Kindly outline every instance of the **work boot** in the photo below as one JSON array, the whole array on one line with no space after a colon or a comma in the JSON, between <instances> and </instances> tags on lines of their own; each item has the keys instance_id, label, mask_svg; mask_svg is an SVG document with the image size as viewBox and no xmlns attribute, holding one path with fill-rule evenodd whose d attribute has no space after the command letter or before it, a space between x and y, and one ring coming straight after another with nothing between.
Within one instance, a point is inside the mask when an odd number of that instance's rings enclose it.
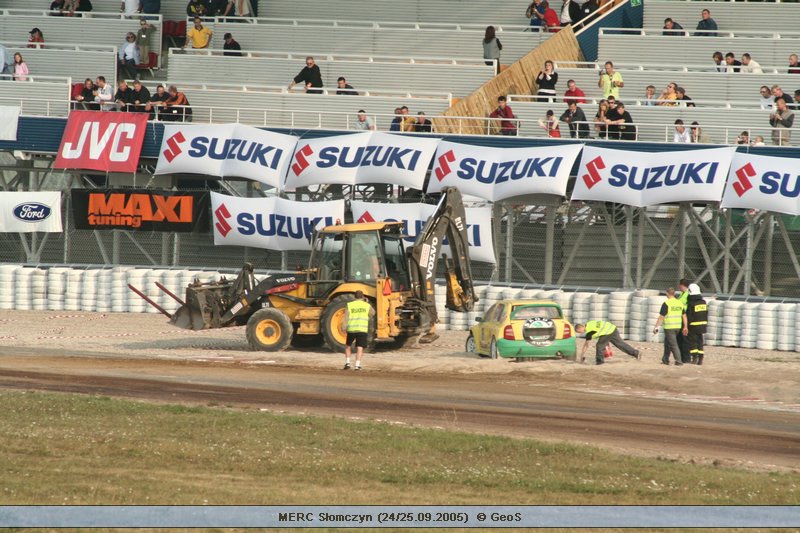
<instances>
[{"instance_id":1,"label":"work boot","mask_svg":"<svg viewBox=\"0 0 800 533\"><path fill-rule=\"evenodd\" d=\"M703 363L703 355L699 355L697 359L697 365L702 365Z\"/></svg>"},{"instance_id":2,"label":"work boot","mask_svg":"<svg viewBox=\"0 0 800 533\"><path fill-rule=\"evenodd\" d=\"M691 364L698 364L698 356L696 355L692 355L691 362Z\"/></svg>"}]
</instances>

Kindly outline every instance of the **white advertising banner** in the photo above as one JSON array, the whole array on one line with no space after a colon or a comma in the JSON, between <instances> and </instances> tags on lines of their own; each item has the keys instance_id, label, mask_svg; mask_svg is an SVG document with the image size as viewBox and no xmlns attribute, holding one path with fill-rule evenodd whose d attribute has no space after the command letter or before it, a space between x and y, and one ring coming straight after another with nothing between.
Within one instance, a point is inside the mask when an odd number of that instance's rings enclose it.
<instances>
[{"instance_id":1,"label":"white advertising banner","mask_svg":"<svg viewBox=\"0 0 800 533\"><path fill-rule=\"evenodd\" d=\"M476 146L442 141L438 146L427 192L437 192L448 186L454 186L464 194L497 201L521 195L538 194L565 195L570 172L582 148L583 144L569 144L556 146L521 148L501 148Z\"/></svg>"},{"instance_id":2,"label":"white advertising banner","mask_svg":"<svg viewBox=\"0 0 800 533\"><path fill-rule=\"evenodd\" d=\"M439 140L430 138L397 135L380 132L364 132L300 141L297 145L286 179L286 190L318 184L330 184L351 185L373 183L384 183L419 189L423 187L425 176Z\"/></svg>"},{"instance_id":3,"label":"white advertising banner","mask_svg":"<svg viewBox=\"0 0 800 533\"><path fill-rule=\"evenodd\" d=\"M736 153L731 166L721 205L724 208L736 208L755 209L800 216L800 172L796 159Z\"/></svg>"},{"instance_id":4,"label":"white advertising banner","mask_svg":"<svg viewBox=\"0 0 800 533\"><path fill-rule=\"evenodd\" d=\"M61 201L61 193L57 191L48 191L46 192L0 192L0 233L62 232Z\"/></svg>"},{"instance_id":5,"label":"white advertising banner","mask_svg":"<svg viewBox=\"0 0 800 533\"><path fill-rule=\"evenodd\" d=\"M735 151L733 147L665 152L639 152L610 149L588 146L584 148L571 200L587 200L612 202L639 207L678 202L716 202L721 200L731 162Z\"/></svg>"},{"instance_id":6,"label":"white advertising banner","mask_svg":"<svg viewBox=\"0 0 800 533\"><path fill-rule=\"evenodd\" d=\"M258 181L275 188L280 188L293 154L298 137L277 133L237 124L207 125L180 125L165 125L162 143L155 174L178 173L190 173L226 177L241 177Z\"/></svg>"},{"instance_id":7,"label":"white advertising banner","mask_svg":"<svg viewBox=\"0 0 800 533\"><path fill-rule=\"evenodd\" d=\"M296 250L310 250L314 229L334 224L344 220L344 200L321 202L296 202L276 197L262 198L242 198L211 192L212 220L215 245L236 245L285 251Z\"/></svg>"},{"instance_id":8,"label":"white advertising banner","mask_svg":"<svg viewBox=\"0 0 800 533\"><path fill-rule=\"evenodd\" d=\"M404 233L409 236L406 240L406 245L412 244L435 209L435 205L415 203L411 204L382 204L358 201L351 201L351 209L354 221L359 222L386 221L402 221L404 225ZM466 208L467 229L469 242L469 253L471 260L491 263L495 263L492 227L492 211L491 207Z\"/></svg>"},{"instance_id":9,"label":"white advertising banner","mask_svg":"<svg viewBox=\"0 0 800 533\"><path fill-rule=\"evenodd\" d=\"M18 123L20 112L20 107L16 106L0 106L0 141L17 141L17 135Z\"/></svg>"}]
</instances>

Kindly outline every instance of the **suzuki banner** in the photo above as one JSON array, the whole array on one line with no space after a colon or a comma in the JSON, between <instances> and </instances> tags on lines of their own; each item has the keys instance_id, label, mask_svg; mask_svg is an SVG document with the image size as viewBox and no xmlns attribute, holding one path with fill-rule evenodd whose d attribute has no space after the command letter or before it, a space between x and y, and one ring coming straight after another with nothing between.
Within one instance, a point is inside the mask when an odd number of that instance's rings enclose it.
<instances>
[{"instance_id":1,"label":"suzuki banner","mask_svg":"<svg viewBox=\"0 0 800 533\"><path fill-rule=\"evenodd\" d=\"M46 192L0 192L0 233L62 232L61 205L61 193L57 191L48 191Z\"/></svg>"},{"instance_id":2,"label":"suzuki banner","mask_svg":"<svg viewBox=\"0 0 800 533\"><path fill-rule=\"evenodd\" d=\"M565 195L570 172L583 146L579 144L529 148L499 148L470 145L441 141L438 147L427 191L431 193L440 191L447 186L457 187L463 194L496 201L522 195L539 194Z\"/></svg>"},{"instance_id":3,"label":"suzuki banner","mask_svg":"<svg viewBox=\"0 0 800 533\"><path fill-rule=\"evenodd\" d=\"M318 184L329 184L350 185L374 183L392 184L422 190L426 173L439 141L439 139L397 135L379 132L365 132L299 141L286 178L286 190Z\"/></svg>"},{"instance_id":4,"label":"suzuki banner","mask_svg":"<svg viewBox=\"0 0 800 533\"><path fill-rule=\"evenodd\" d=\"M800 215L800 172L797 167L797 160L784 157L774 157L741 153L737 152L733 160L720 207L740 207L744 209L758 209L791 215Z\"/></svg>"},{"instance_id":5,"label":"suzuki banner","mask_svg":"<svg viewBox=\"0 0 800 533\"><path fill-rule=\"evenodd\" d=\"M678 202L720 202L725 185L725 181L735 151L733 147L665 152L638 152L592 147L587 146L583 152L571 200L590 200L611 202L639 207Z\"/></svg>"},{"instance_id":6,"label":"suzuki banner","mask_svg":"<svg viewBox=\"0 0 800 533\"><path fill-rule=\"evenodd\" d=\"M20 113L20 106L0 106L0 141L16 141L17 139L18 122Z\"/></svg>"},{"instance_id":7,"label":"suzuki banner","mask_svg":"<svg viewBox=\"0 0 800 533\"><path fill-rule=\"evenodd\" d=\"M401 221L405 224L403 234L409 235L405 240L407 246L413 243L436 208L435 205L417 203L409 204L382 204L359 201L351 201L351 208L354 221L361 222L386 221ZM492 207L474 207L466 209L466 216L469 245L469 253L471 260L495 263L492 227Z\"/></svg>"},{"instance_id":8,"label":"suzuki banner","mask_svg":"<svg viewBox=\"0 0 800 533\"><path fill-rule=\"evenodd\" d=\"M189 173L223 177L239 177L255 180L275 188L280 188L296 145L297 137L237 124L205 125L193 125L177 124L164 126L163 138L155 174L180 173Z\"/></svg>"},{"instance_id":9,"label":"suzuki banner","mask_svg":"<svg viewBox=\"0 0 800 533\"><path fill-rule=\"evenodd\" d=\"M60 169L88 169L109 172L117 172L134 173L137 168L147 125L148 113L138 113L86 111L72 110L69 115L54 166Z\"/></svg>"},{"instance_id":10,"label":"suzuki banner","mask_svg":"<svg viewBox=\"0 0 800 533\"><path fill-rule=\"evenodd\" d=\"M321 202L297 202L276 197L260 198L244 198L225 195L212 192L211 197L215 245L236 245L285 251L296 250L310 250L314 229L331 225L344 220L344 200Z\"/></svg>"},{"instance_id":11,"label":"suzuki banner","mask_svg":"<svg viewBox=\"0 0 800 533\"><path fill-rule=\"evenodd\" d=\"M149 231L181 232L208 231L208 192L182 192L163 190L141 189L100 190L72 189L71 194L73 212L76 229L90 230L105 229L117 229Z\"/></svg>"}]
</instances>

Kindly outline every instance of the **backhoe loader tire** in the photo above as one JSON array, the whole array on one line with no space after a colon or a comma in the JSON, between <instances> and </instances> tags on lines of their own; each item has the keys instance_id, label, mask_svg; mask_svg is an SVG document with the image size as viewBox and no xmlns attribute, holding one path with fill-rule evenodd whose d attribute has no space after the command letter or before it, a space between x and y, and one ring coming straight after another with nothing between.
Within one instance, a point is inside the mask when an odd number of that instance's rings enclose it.
<instances>
[{"instance_id":1,"label":"backhoe loader tire","mask_svg":"<svg viewBox=\"0 0 800 533\"><path fill-rule=\"evenodd\" d=\"M354 301L355 297L351 294L346 294L335 297L322 313L320 326L325 344L330 350L336 353L343 353L345 349L346 333L342 333L340 328L348 302ZM368 337L368 347L365 352L375 345L375 318L370 319L370 325Z\"/></svg>"},{"instance_id":2,"label":"backhoe loader tire","mask_svg":"<svg viewBox=\"0 0 800 533\"><path fill-rule=\"evenodd\" d=\"M293 327L287 315L278 309L272 308L263 308L252 314L247 323L246 334L249 345L253 350L267 351L272 352L284 350L289 346L293 335Z\"/></svg>"}]
</instances>

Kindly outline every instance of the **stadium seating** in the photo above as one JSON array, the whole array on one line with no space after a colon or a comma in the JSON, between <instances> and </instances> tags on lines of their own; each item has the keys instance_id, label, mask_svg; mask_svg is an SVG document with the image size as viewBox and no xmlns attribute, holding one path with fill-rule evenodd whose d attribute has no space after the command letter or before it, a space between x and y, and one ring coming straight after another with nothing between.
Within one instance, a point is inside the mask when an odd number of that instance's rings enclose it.
<instances>
[{"instance_id":1,"label":"stadium seating","mask_svg":"<svg viewBox=\"0 0 800 533\"><path fill-rule=\"evenodd\" d=\"M777 37L775 33L750 31L737 33L733 36L729 33L720 33L720 37L681 37L661 35L661 29L647 30L625 30L605 28L600 31L598 50L598 61L611 60L615 63L640 63L645 59L650 64L675 64L679 62L690 65L714 64L711 58L715 50L723 53L732 52L739 58L743 53L749 53L760 65L772 66L788 65L788 55L800 51L800 33L786 34Z\"/></svg>"},{"instance_id":2,"label":"stadium seating","mask_svg":"<svg viewBox=\"0 0 800 533\"><path fill-rule=\"evenodd\" d=\"M43 33L46 46L48 42L82 45L96 45L119 46L124 42L126 33L130 31L135 32L139 29L138 20L128 19L118 13L118 7L116 13L105 13L91 12L89 17L58 17L48 16L46 11L36 10L0 10L0 33L5 41L16 42L27 42L31 28L38 27ZM160 55L161 49L161 18L151 21L157 32L152 39L153 51Z\"/></svg>"},{"instance_id":3,"label":"stadium seating","mask_svg":"<svg viewBox=\"0 0 800 533\"><path fill-rule=\"evenodd\" d=\"M0 80L0 105L11 106L20 106L22 115L35 116L67 117L69 111L70 78L55 78L31 76L31 81L25 82L20 82Z\"/></svg>"},{"instance_id":4,"label":"stadium seating","mask_svg":"<svg viewBox=\"0 0 800 533\"><path fill-rule=\"evenodd\" d=\"M45 48L27 48L25 43L4 43L12 54L19 52L28 66L31 75L70 77L76 80L82 80L88 77L93 79L100 75L113 82L116 78L117 64L117 52L116 47L99 45L95 46L72 45L47 43Z\"/></svg>"},{"instance_id":5,"label":"stadium seating","mask_svg":"<svg viewBox=\"0 0 800 533\"><path fill-rule=\"evenodd\" d=\"M484 28L460 29L453 25L424 28L412 23L382 24L367 21L361 22L345 22L294 20L279 21L274 19L249 19L252 23L207 22L206 26L213 29L212 48L223 48L223 34L230 32L243 48L254 50L274 50L282 52L301 53L311 50L323 51L329 54L360 54L374 56L442 57L453 58L483 58L482 40L484 35ZM499 28L497 34L503 45L501 63L510 64L526 54L550 34L546 33L523 31L528 27Z\"/></svg>"},{"instance_id":6,"label":"stadium seating","mask_svg":"<svg viewBox=\"0 0 800 533\"><path fill-rule=\"evenodd\" d=\"M669 17L680 24L684 29L693 31L696 27L703 9L708 9L721 31L733 31L745 29L760 30L782 33L798 31L798 6L791 2L739 2L664 0L647 0L644 11L644 28L662 28L664 19Z\"/></svg>"},{"instance_id":7,"label":"stadium seating","mask_svg":"<svg viewBox=\"0 0 800 533\"><path fill-rule=\"evenodd\" d=\"M232 80L245 80L249 83L268 85L286 85L303 68L306 55L313 55L322 72L324 86L330 89L335 88L337 77L344 76L355 89L391 89L407 91L425 91L450 92L457 96L465 96L494 76L494 66L484 64L484 60L469 60L457 61L445 59L432 60L403 58L352 56L325 56L321 54L305 53L296 55L267 52L244 52L244 57L227 57L222 55L222 50L200 51L170 49L168 65L170 77L174 79L191 80L213 83L228 83Z\"/></svg>"}]
</instances>

